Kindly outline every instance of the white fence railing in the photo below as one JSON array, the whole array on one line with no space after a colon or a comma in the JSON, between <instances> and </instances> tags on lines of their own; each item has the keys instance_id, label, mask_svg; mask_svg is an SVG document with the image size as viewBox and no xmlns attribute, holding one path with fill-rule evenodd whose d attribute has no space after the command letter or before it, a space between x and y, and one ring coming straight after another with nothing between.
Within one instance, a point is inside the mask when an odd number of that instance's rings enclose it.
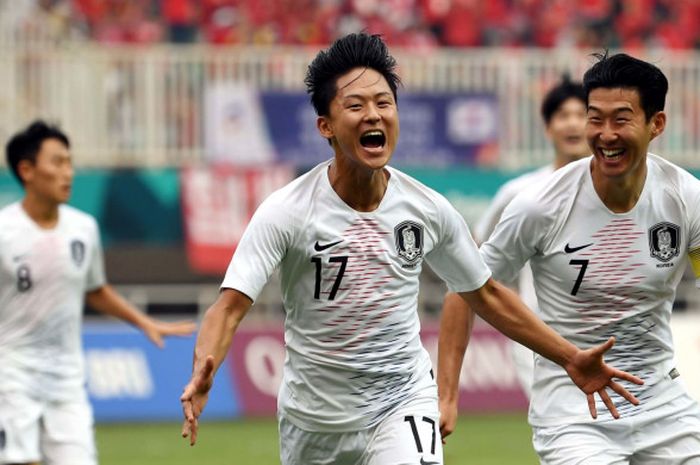
<instances>
[{"instance_id":1,"label":"white fence railing","mask_svg":"<svg viewBox=\"0 0 700 465\"><path fill-rule=\"evenodd\" d=\"M143 48L104 47L81 43L45 48L13 46L0 48L0 136L3 140L32 119L40 117L60 123L72 137L76 162L82 166L174 166L205 160L204 119L205 90L211 85L226 82L245 83L260 89L302 90L306 66L317 50L284 47L266 48L240 47L227 48L162 46ZM470 49L412 52L395 49L406 90L424 90L442 92L462 90L495 93L499 103L500 121L497 163L502 168L516 169L545 163L551 155L539 115L539 107L543 94L566 71L577 79L594 60L579 50ZM666 132L653 146L654 150L677 163L693 168L700 168L700 54L694 52L674 53L666 51L645 56L663 69L671 82L667 103L669 120Z\"/></svg>"}]
</instances>

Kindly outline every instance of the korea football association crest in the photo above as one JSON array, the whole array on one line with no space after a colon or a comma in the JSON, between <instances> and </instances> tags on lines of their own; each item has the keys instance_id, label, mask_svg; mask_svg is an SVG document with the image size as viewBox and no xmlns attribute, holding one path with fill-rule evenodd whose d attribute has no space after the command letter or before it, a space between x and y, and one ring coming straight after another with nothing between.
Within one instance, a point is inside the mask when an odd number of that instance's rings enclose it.
<instances>
[{"instance_id":1,"label":"korea football association crest","mask_svg":"<svg viewBox=\"0 0 700 465\"><path fill-rule=\"evenodd\" d=\"M649 243L651 256L663 262L667 262L680 254L680 243L681 239L679 226L668 222L662 222L652 226L649 230Z\"/></svg>"},{"instance_id":2,"label":"korea football association crest","mask_svg":"<svg viewBox=\"0 0 700 465\"><path fill-rule=\"evenodd\" d=\"M72 259L76 265L76 266L80 267L84 260L85 256L85 245L83 241L77 239L72 241L71 242L70 247L71 251L71 255Z\"/></svg>"},{"instance_id":3,"label":"korea football association crest","mask_svg":"<svg viewBox=\"0 0 700 465\"><path fill-rule=\"evenodd\" d=\"M394 233L397 252L402 259L410 264L415 264L423 255L423 245L424 241L423 232L423 226L413 221L404 221L395 227Z\"/></svg>"}]
</instances>

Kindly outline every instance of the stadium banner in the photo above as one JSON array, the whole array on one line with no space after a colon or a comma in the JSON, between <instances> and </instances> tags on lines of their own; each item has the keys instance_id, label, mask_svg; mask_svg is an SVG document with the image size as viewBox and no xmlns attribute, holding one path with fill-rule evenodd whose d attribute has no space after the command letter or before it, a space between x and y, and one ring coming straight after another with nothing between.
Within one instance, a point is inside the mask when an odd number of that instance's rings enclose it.
<instances>
[{"instance_id":1,"label":"stadium banner","mask_svg":"<svg viewBox=\"0 0 700 465\"><path fill-rule=\"evenodd\" d=\"M269 194L290 182L296 175L295 169L285 164L251 167L239 167L227 165L216 165L208 167L184 167L181 172L182 205L185 228L185 246L190 267L197 272L220 276L226 269L230 261L232 254L256 208Z\"/></svg>"},{"instance_id":2,"label":"stadium banner","mask_svg":"<svg viewBox=\"0 0 700 465\"><path fill-rule=\"evenodd\" d=\"M473 333L460 376L460 410L467 412L524 411L528 405L526 397L518 383L508 341L505 337L486 324L478 324ZM241 410L244 416L273 415L276 411L276 397L282 378L285 353L283 327L240 328L233 340L232 347L226 362L236 380ZM424 325L421 331L423 343L430 355L433 365L437 367L438 325Z\"/></svg>"},{"instance_id":3,"label":"stadium banner","mask_svg":"<svg viewBox=\"0 0 700 465\"><path fill-rule=\"evenodd\" d=\"M205 151L208 161L233 164L239 166L272 163L275 159L275 153L267 131L266 118L256 91L250 86L240 83L213 83L207 86L205 100Z\"/></svg>"},{"instance_id":4,"label":"stadium banner","mask_svg":"<svg viewBox=\"0 0 700 465\"><path fill-rule=\"evenodd\" d=\"M482 163L491 163L498 152L499 121L498 102L496 94L461 92L449 93L428 93L406 92L401 94L398 104L401 110L400 124L401 128L399 140L392 163L402 166L449 166L457 164L472 165ZM279 160L293 163L299 166L311 166L332 157L332 150L318 132L316 122L317 117L307 95L302 92L277 92L265 91L259 93L268 132Z\"/></svg>"},{"instance_id":5,"label":"stadium banner","mask_svg":"<svg viewBox=\"0 0 700 465\"><path fill-rule=\"evenodd\" d=\"M83 337L88 395L92 404L96 421L100 422L117 421L154 421L183 419L179 400L183 387L189 380L191 373L191 363L195 337L169 338L162 350L155 346L140 332L126 324L111 322L84 324ZM225 365L219 371L206 408L206 419L219 419L236 417L241 414L235 380Z\"/></svg>"},{"instance_id":6,"label":"stadium banner","mask_svg":"<svg viewBox=\"0 0 700 465\"><path fill-rule=\"evenodd\" d=\"M88 393L98 422L180 420L182 415L179 402L182 389L190 376L194 337L168 339L164 349L158 349L138 331L122 323L88 323L83 328ZM229 354L219 370L207 406L204 420L227 419L243 416L273 416L276 412L276 397L282 377L285 354L283 327L281 323L261 326L245 322L234 338ZM510 352L510 343L504 336L486 324L477 322L465 358L460 377L460 412L526 411L528 401L518 383ZM694 367L700 354L700 314L675 314L672 323L679 372L691 395L700 401L700 373ZM438 324L423 325L421 333L423 343L430 355L433 365L437 367Z\"/></svg>"}]
</instances>

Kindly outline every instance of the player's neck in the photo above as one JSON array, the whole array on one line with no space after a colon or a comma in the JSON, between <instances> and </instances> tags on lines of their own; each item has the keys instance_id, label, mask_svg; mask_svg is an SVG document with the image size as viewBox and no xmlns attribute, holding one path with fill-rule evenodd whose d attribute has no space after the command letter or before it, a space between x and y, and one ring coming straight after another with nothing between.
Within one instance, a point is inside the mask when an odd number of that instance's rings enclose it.
<instances>
[{"instance_id":1,"label":"player's neck","mask_svg":"<svg viewBox=\"0 0 700 465\"><path fill-rule=\"evenodd\" d=\"M615 213L626 213L633 209L641 196L645 184L647 173L646 163L643 163L637 172L628 173L626 176L614 177L605 176L595 171L595 165L591 166L593 186L598 196L609 210Z\"/></svg>"},{"instance_id":2,"label":"player's neck","mask_svg":"<svg viewBox=\"0 0 700 465\"><path fill-rule=\"evenodd\" d=\"M27 192L21 203L22 207L29 217L31 219L42 229L52 229L57 225L59 217L59 204L52 202L48 202L29 192Z\"/></svg>"},{"instance_id":3,"label":"player's neck","mask_svg":"<svg viewBox=\"0 0 700 465\"><path fill-rule=\"evenodd\" d=\"M345 203L356 211L365 212L370 212L376 210L379 206L387 189L389 173L382 168L377 170L363 169L359 169L351 165L340 163L335 159L329 168L328 173L329 182L336 193Z\"/></svg>"}]
</instances>

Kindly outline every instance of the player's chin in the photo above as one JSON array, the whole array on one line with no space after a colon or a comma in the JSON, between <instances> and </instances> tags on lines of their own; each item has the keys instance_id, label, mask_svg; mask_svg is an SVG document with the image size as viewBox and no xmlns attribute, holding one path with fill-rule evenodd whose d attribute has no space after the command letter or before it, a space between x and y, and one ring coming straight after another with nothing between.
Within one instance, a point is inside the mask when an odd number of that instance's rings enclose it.
<instances>
[{"instance_id":1,"label":"player's chin","mask_svg":"<svg viewBox=\"0 0 700 465\"><path fill-rule=\"evenodd\" d=\"M363 147L361 150L360 156L359 158L363 161L365 165L373 169L380 169L387 165L391 159L393 153L385 147L378 148L366 149Z\"/></svg>"}]
</instances>

